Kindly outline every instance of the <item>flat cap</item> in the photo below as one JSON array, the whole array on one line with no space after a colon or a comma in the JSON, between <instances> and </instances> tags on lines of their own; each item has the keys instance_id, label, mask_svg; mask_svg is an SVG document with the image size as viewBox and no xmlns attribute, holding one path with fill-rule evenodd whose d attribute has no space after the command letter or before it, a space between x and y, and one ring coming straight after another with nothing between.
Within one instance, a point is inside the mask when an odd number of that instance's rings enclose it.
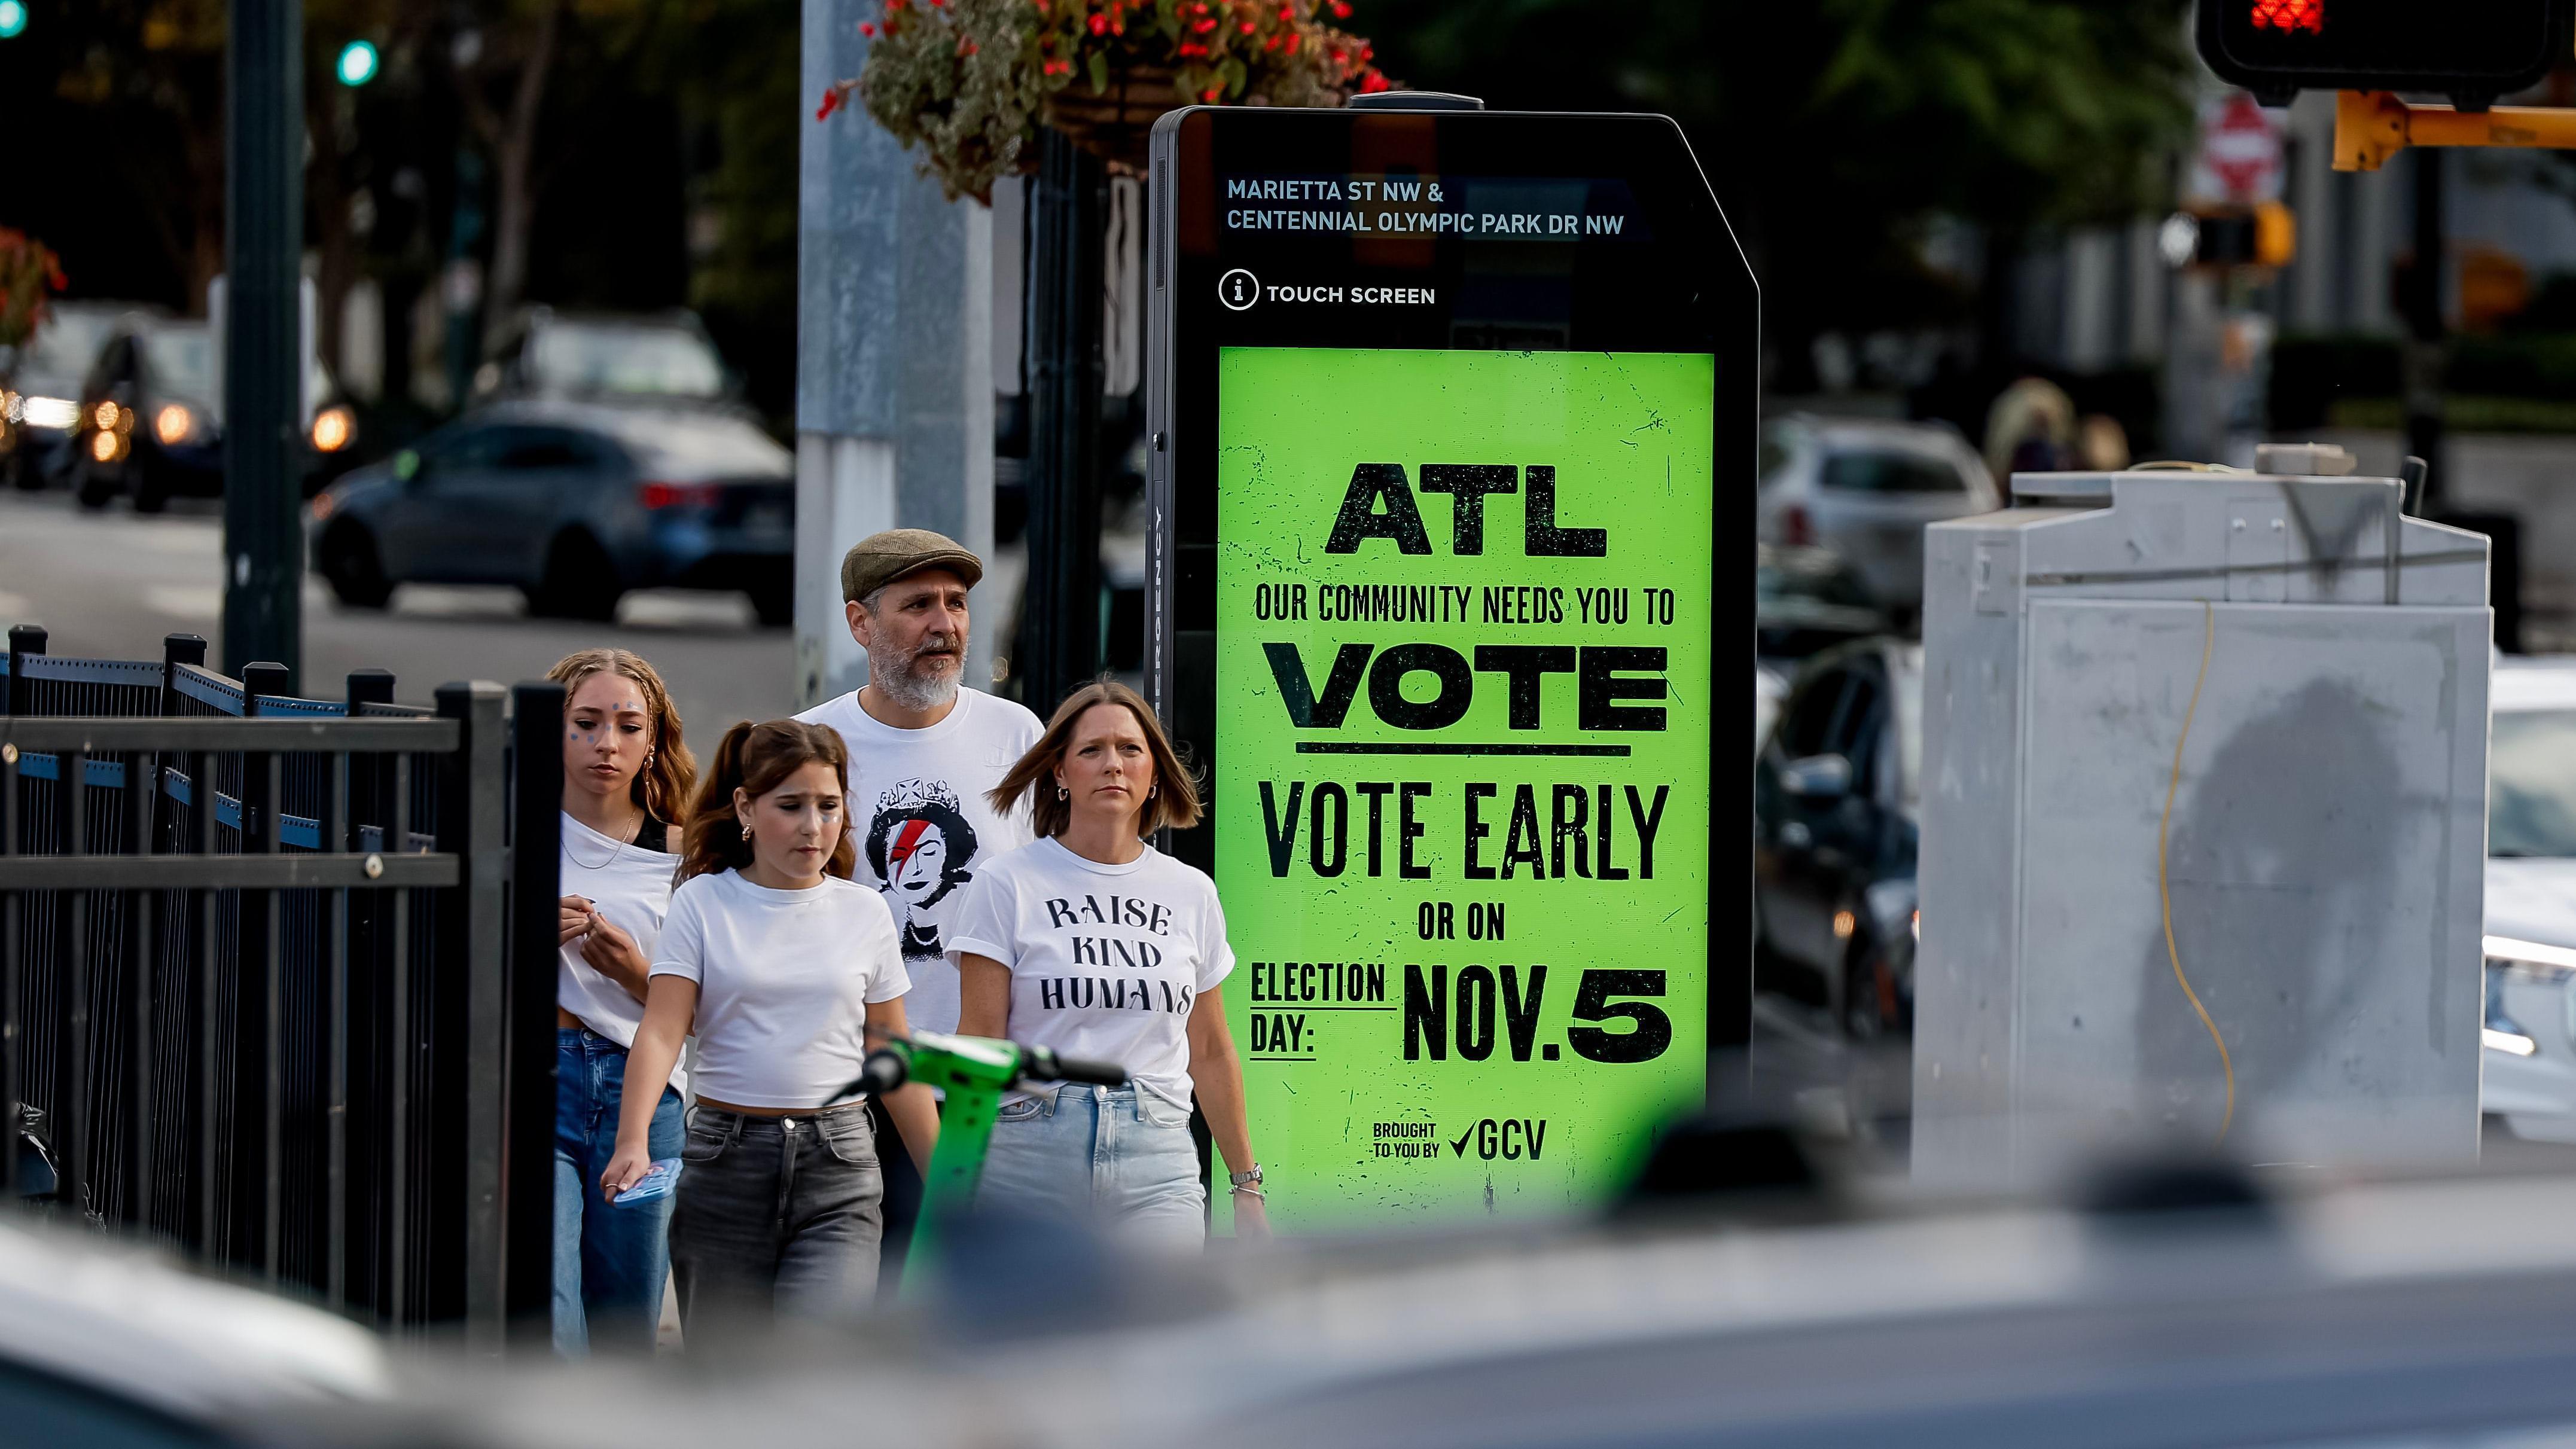
<instances>
[{"instance_id":1,"label":"flat cap","mask_svg":"<svg viewBox=\"0 0 2576 1449\"><path fill-rule=\"evenodd\" d=\"M977 555L941 534L922 529L892 529L869 536L851 548L844 558L841 571L845 600L854 602L899 579L927 569L940 568L956 572L969 588L980 582L984 567Z\"/></svg>"}]
</instances>

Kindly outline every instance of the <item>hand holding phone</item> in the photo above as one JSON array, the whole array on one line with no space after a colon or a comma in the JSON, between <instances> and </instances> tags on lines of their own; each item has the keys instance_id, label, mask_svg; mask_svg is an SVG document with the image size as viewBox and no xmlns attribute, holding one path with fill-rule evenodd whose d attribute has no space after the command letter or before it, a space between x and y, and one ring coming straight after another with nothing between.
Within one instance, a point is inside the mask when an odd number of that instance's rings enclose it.
<instances>
[{"instance_id":1,"label":"hand holding phone","mask_svg":"<svg viewBox=\"0 0 2576 1449\"><path fill-rule=\"evenodd\" d=\"M614 1194L609 1200L613 1206L627 1207L652 1202L668 1196L674 1191L682 1160L675 1158L654 1160L643 1177L623 1192Z\"/></svg>"}]
</instances>

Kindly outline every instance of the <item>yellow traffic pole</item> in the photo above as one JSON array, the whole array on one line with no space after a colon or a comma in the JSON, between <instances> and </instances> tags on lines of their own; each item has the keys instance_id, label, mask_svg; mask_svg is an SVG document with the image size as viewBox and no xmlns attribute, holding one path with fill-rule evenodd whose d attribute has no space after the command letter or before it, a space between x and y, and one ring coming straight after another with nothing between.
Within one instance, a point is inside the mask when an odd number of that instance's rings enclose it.
<instances>
[{"instance_id":1,"label":"yellow traffic pole","mask_svg":"<svg viewBox=\"0 0 2576 1449\"><path fill-rule=\"evenodd\" d=\"M2448 105L2413 105L2385 91L2344 91L2338 93L2333 166L2337 171L2375 171L2400 150L2413 147L2576 149L2576 109L2496 107L2480 112L2462 112Z\"/></svg>"}]
</instances>

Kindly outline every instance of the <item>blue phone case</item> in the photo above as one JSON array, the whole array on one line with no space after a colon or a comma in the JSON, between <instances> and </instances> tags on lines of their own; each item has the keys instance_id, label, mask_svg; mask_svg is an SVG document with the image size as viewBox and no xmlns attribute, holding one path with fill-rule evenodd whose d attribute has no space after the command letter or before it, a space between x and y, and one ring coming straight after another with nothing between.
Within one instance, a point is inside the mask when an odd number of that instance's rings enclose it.
<instances>
[{"instance_id":1,"label":"blue phone case","mask_svg":"<svg viewBox=\"0 0 2576 1449\"><path fill-rule=\"evenodd\" d=\"M610 1201L613 1205L622 1207L639 1205L669 1196L675 1188L681 1165L680 1158L654 1160L646 1176Z\"/></svg>"}]
</instances>

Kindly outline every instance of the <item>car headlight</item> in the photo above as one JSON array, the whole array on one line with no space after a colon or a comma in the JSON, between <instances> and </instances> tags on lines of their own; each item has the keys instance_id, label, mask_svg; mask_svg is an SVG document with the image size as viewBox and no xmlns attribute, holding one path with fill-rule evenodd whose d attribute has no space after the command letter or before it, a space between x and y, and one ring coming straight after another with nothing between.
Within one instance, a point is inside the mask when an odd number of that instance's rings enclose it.
<instances>
[{"instance_id":1,"label":"car headlight","mask_svg":"<svg viewBox=\"0 0 2576 1449\"><path fill-rule=\"evenodd\" d=\"M163 406L154 414L153 434L163 446L175 446L187 441L196 433L198 425L192 410L182 404L172 403Z\"/></svg>"},{"instance_id":2,"label":"car headlight","mask_svg":"<svg viewBox=\"0 0 2576 1449\"><path fill-rule=\"evenodd\" d=\"M110 429L103 429L92 434L89 447L93 459L101 463L111 463L119 461L125 457L129 447L127 438L122 434Z\"/></svg>"},{"instance_id":3,"label":"car headlight","mask_svg":"<svg viewBox=\"0 0 2576 1449\"><path fill-rule=\"evenodd\" d=\"M310 432L311 445L320 453L333 453L346 449L354 440L357 428L353 411L345 405L336 404L320 411L314 418Z\"/></svg>"},{"instance_id":4,"label":"car headlight","mask_svg":"<svg viewBox=\"0 0 2576 1449\"><path fill-rule=\"evenodd\" d=\"M2576 949L2506 937L2486 936L2482 942L2485 976L2484 1007L2481 1040L2484 1047L2519 1057L2533 1056L2540 1050L2539 1040L2510 1014L2504 1003L2504 984L2510 974L2537 978L2560 987L2576 974ZM2570 997L2568 1010L2576 1014L2576 997ZM2576 1016L2570 1016L2571 1035L2576 1035Z\"/></svg>"},{"instance_id":5,"label":"car headlight","mask_svg":"<svg viewBox=\"0 0 2576 1449\"><path fill-rule=\"evenodd\" d=\"M73 399L30 395L22 397L18 405L18 419L29 426L57 430L68 430L77 426L82 415L79 404Z\"/></svg>"}]
</instances>

